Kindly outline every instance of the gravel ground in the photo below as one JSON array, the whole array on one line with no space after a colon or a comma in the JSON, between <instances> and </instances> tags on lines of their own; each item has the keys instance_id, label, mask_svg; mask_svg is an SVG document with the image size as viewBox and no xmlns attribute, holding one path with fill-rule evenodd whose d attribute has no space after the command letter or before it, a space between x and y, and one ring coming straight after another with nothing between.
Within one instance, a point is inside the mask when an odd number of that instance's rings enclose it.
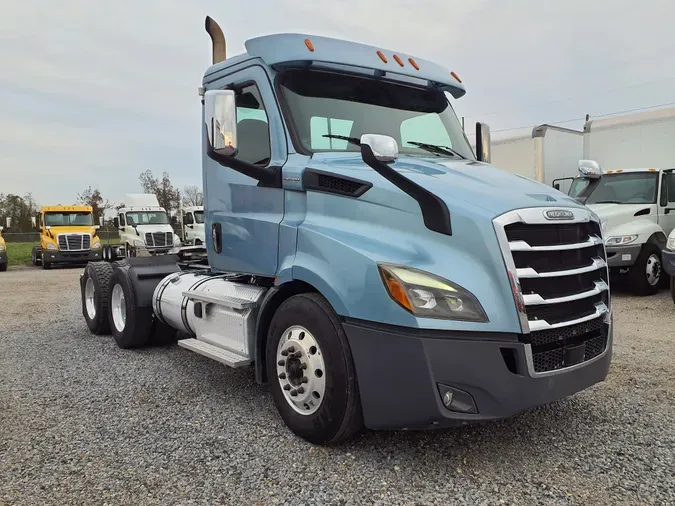
<instances>
[{"instance_id":1,"label":"gravel ground","mask_svg":"<svg viewBox=\"0 0 675 506\"><path fill-rule=\"evenodd\" d=\"M431 432L366 432L349 444L329 449L312 446L292 436L277 415L266 387L256 385L251 370L233 370L177 347L128 351L117 349L112 338L90 336L80 312L77 270L12 269L0 275L0 505L64 504L305 505L315 504L442 505L542 504L557 505L675 504L675 349L671 330L675 328L675 307L667 292L644 299L615 294L615 358L607 381L573 397L499 423Z\"/></svg>"}]
</instances>

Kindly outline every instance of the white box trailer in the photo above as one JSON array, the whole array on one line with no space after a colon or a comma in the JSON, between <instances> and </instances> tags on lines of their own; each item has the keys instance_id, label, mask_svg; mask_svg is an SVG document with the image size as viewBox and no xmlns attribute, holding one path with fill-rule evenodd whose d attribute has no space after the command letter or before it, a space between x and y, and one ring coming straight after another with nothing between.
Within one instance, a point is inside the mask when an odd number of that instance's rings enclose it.
<instances>
[{"instance_id":1,"label":"white box trailer","mask_svg":"<svg viewBox=\"0 0 675 506\"><path fill-rule=\"evenodd\" d=\"M531 128L515 130L503 136L491 139L491 161L493 165L504 170L550 185L557 179L576 176L578 163L583 153L583 132L546 124L542 124ZM562 182L560 191L566 192L569 186L569 182Z\"/></svg>"}]
</instances>

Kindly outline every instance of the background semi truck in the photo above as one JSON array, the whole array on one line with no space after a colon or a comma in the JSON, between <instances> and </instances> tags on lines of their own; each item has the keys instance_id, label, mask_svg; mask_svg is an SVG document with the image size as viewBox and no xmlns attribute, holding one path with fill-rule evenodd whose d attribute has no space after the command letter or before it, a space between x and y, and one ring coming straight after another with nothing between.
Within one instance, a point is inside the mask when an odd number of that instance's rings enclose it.
<instances>
[{"instance_id":1,"label":"background semi truck","mask_svg":"<svg viewBox=\"0 0 675 506\"><path fill-rule=\"evenodd\" d=\"M583 150L583 132L551 125L544 124L529 128L523 129L491 137L491 162L495 167L550 185L557 179L575 176L577 172L577 161L582 158ZM569 188L569 183L563 183L561 190L566 192Z\"/></svg>"},{"instance_id":2,"label":"background semi truck","mask_svg":"<svg viewBox=\"0 0 675 506\"><path fill-rule=\"evenodd\" d=\"M120 239L120 244L107 246L103 257L107 260L125 256L139 256L165 254L175 250L181 244L180 239L174 232L167 212L159 203L155 194L125 194L124 199L125 207L119 209L113 221L115 228L119 231Z\"/></svg>"},{"instance_id":3,"label":"background semi truck","mask_svg":"<svg viewBox=\"0 0 675 506\"><path fill-rule=\"evenodd\" d=\"M184 240L187 244L202 245L205 243L205 214L203 206L190 206L183 209L182 219L183 229L183 236Z\"/></svg>"},{"instance_id":4,"label":"background semi truck","mask_svg":"<svg viewBox=\"0 0 675 506\"><path fill-rule=\"evenodd\" d=\"M336 39L298 34L270 35L247 40L245 54L225 59L225 40L219 26L208 17L205 26L212 40L213 65L203 75L202 142L208 264L193 263L181 254L89 263L80 279L83 316L93 334L111 333L119 347L130 348L176 340L180 346L233 367L253 366L257 381L268 382L280 416L295 434L319 445L345 440L361 429L421 429L502 418L577 392L606 379L612 354L611 303L600 221L592 211L542 183L514 176L489 165L489 129L477 124L477 156L473 153L451 104L466 93L459 77L443 67L408 54Z\"/></svg>"},{"instance_id":5,"label":"background semi truck","mask_svg":"<svg viewBox=\"0 0 675 506\"><path fill-rule=\"evenodd\" d=\"M8 267L8 255L7 250L6 243L3 237L3 233L4 229L3 226L0 226L0 272L5 272ZM6 227L8 230L11 226L11 219L9 216L6 220Z\"/></svg>"},{"instance_id":6,"label":"background semi truck","mask_svg":"<svg viewBox=\"0 0 675 506\"><path fill-rule=\"evenodd\" d=\"M40 232L40 245L32 248L32 265L42 265L43 269L50 269L53 264L80 264L101 259L102 242L97 232L101 225L94 225L93 210L92 206L42 206L38 215L32 218L32 226Z\"/></svg>"},{"instance_id":7,"label":"background semi truck","mask_svg":"<svg viewBox=\"0 0 675 506\"><path fill-rule=\"evenodd\" d=\"M574 179L569 193L597 213L604 225L610 273L624 277L636 294L652 295L669 280L663 272L662 253L666 246L666 238L675 227L675 147L669 140L675 132L675 107L603 119L587 121L584 127L583 159L594 163L583 162L581 177Z\"/></svg>"}]
</instances>

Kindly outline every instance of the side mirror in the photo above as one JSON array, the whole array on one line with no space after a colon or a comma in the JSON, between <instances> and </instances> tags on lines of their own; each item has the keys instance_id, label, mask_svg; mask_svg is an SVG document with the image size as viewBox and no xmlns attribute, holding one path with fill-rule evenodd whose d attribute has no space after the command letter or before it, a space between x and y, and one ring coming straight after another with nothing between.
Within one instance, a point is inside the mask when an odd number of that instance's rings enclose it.
<instances>
[{"instance_id":1,"label":"side mirror","mask_svg":"<svg viewBox=\"0 0 675 506\"><path fill-rule=\"evenodd\" d=\"M117 217L116 216L113 220L113 224L115 228L120 228L119 223L119 218Z\"/></svg>"},{"instance_id":2,"label":"side mirror","mask_svg":"<svg viewBox=\"0 0 675 506\"><path fill-rule=\"evenodd\" d=\"M490 137L490 130L489 125L477 121L476 126L476 152L477 160L481 162L490 163L491 159L491 153L490 146L491 142Z\"/></svg>"},{"instance_id":3,"label":"side mirror","mask_svg":"<svg viewBox=\"0 0 675 506\"><path fill-rule=\"evenodd\" d=\"M172 225L177 225L178 223L178 217L174 215L172 215L170 221Z\"/></svg>"},{"instance_id":4,"label":"side mirror","mask_svg":"<svg viewBox=\"0 0 675 506\"><path fill-rule=\"evenodd\" d=\"M12 219L11 217L7 217L6 220L6 228L9 229L11 228Z\"/></svg>"},{"instance_id":5,"label":"side mirror","mask_svg":"<svg viewBox=\"0 0 675 506\"><path fill-rule=\"evenodd\" d=\"M600 164L593 160L579 160L578 165L578 170L581 176L588 179L597 179L601 178L602 170Z\"/></svg>"},{"instance_id":6,"label":"side mirror","mask_svg":"<svg viewBox=\"0 0 675 506\"><path fill-rule=\"evenodd\" d=\"M102 216L100 217L99 218L99 226L102 227L104 226L104 217Z\"/></svg>"},{"instance_id":7,"label":"side mirror","mask_svg":"<svg viewBox=\"0 0 675 506\"><path fill-rule=\"evenodd\" d=\"M365 134L361 136L360 143L367 145L370 147L376 159L385 163L390 163L395 161L398 157L399 152L398 145L395 139L389 136L376 134Z\"/></svg>"},{"instance_id":8,"label":"side mirror","mask_svg":"<svg viewBox=\"0 0 675 506\"><path fill-rule=\"evenodd\" d=\"M555 183L553 186L553 188L559 191L560 190L560 186L559 183Z\"/></svg>"},{"instance_id":9,"label":"side mirror","mask_svg":"<svg viewBox=\"0 0 675 506\"><path fill-rule=\"evenodd\" d=\"M225 156L234 156L237 151L236 112L235 93L231 90L207 90L204 95L204 119L206 126L207 142L215 154Z\"/></svg>"},{"instance_id":10,"label":"side mirror","mask_svg":"<svg viewBox=\"0 0 675 506\"><path fill-rule=\"evenodd\" d=\"M31 223L33 228L36 229L37 229L37 222L36 217L31 217Z\"/></svg>"}]
</instances>

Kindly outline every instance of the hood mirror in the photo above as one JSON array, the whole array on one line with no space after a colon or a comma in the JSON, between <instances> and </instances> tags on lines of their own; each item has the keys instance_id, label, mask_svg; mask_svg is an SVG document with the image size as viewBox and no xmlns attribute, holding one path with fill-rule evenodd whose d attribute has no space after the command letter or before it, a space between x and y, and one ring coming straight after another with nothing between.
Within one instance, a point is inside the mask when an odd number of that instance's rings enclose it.
<instances>
[{"instance_id":1,"label":"hood mirror","mask_svg":"<svg viewBox=\"0 0 675 506\"><path fill-rule=\"evenodd\" d=\"M32 226L34 229L37 228L37 222L36 217L31 217L31 222Z\"/></svg>"},{"instance_id":2,"label":"hood mirror","mask_svg":"<svg viewBox=\"0 0 675 506\"><path fill-rule=\"evenodd\" d=\"M398 145L395 139L389 136L376 134L365 134L361 136L360 143L368 145L371 149L376 159L385 163L393 163L398 157L399 152Z\"/></svg>"},{"instance_id":3,"label":"hood mirror","mask_svg":"<svg viewBox=\"0 0 675 506\"><path fill-rule=\"evenodd\" d=\"M476 126L476 154L478 162L491 163L491 153L490 146L491 142L489 125L477 121Z\"/></svg>"},{"instance_id":4,"label":"hood mirror","mask_svg":"<svg viewBox=\"0 0 675 506\"><path fill-rule=\"evenodd\" d=\"M600 164L593 160L579 160L578 165L578 170L581 176L581 177L589 179L597 179L601 178L602 174L602 170Z\"/></svg>"}]
</instances>

